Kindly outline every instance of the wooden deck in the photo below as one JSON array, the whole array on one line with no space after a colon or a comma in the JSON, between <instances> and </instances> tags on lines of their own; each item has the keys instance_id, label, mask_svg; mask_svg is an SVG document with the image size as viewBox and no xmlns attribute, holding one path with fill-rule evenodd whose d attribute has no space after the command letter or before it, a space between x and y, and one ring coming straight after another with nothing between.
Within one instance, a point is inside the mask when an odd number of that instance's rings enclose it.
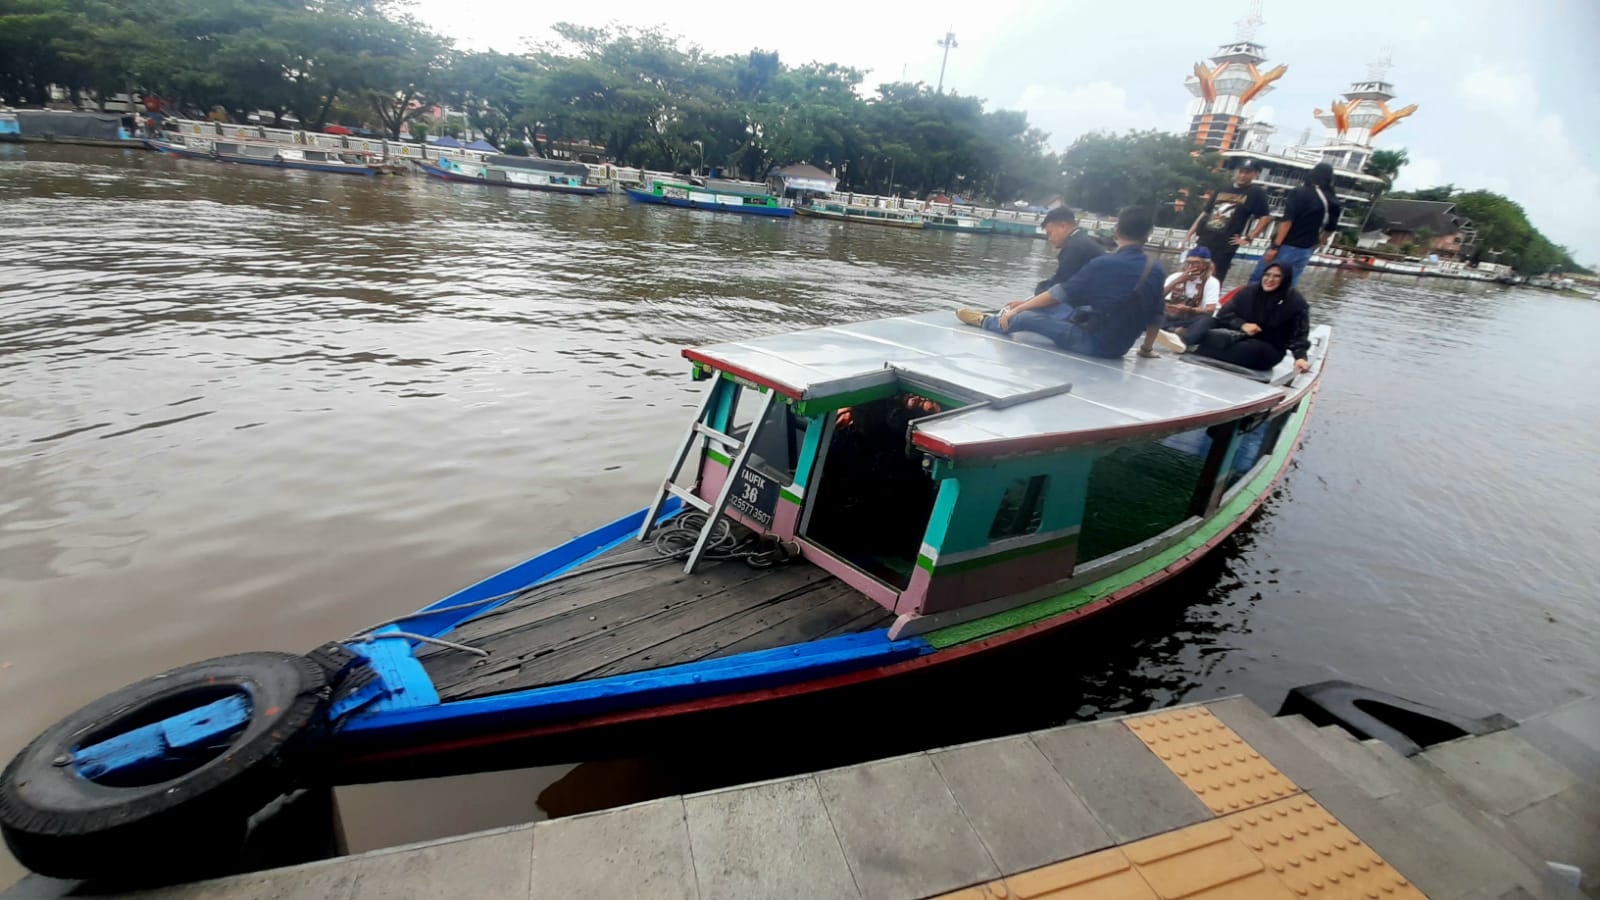
<instances>
[{"instance_id":1,"label":"wooden deck","mask_svg":"<svg viewBox=\"0 0 1600 900\"><path fill-rule=\"evenodd\" d=\"M684 574L681 561L661 559L649 545L629 543L591 562L585 568L626 561L641 563L564 581L466 623L446 636L451 640L489 651L489 658L436 646L419 655L443 700L450 701L579 680L619 675L887 627L893 615L828 573L801 561L758 570L742 561L703 562L693 575Z\"/></svg>"}]
</instances>

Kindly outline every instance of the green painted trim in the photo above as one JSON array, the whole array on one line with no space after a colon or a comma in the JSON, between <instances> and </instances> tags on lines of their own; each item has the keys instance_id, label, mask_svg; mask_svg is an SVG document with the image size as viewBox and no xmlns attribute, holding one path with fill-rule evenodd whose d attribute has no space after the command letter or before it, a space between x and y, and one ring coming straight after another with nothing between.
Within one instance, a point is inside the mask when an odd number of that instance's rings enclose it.
<instances>
[{"instance_id":1,"label":"green painted trim","mask_svg":"<svg viewBox=\"0 0 1600 900\"><path fill-rule=\"evenodd\" d=\"M833 395L807 398L794 404L797 415L812 416L906 392L914 393L932 400L944 407L946 411L970 405L971 401L959 400L896 380L884 384Z\"/></svg>"},{"instance_id":2,"label":"green painted trim","mask_svg":"<svg viewBox=\"0 0 1600 900\"><path fill-rule=\"evenodd\" d=\"M719 463L725 467L731 467L731 459L725 455L718 451L707 447L704 454L713 461Z\"/></svg>"},{"instance_id":3,"label":"green painted trim","mask_svg":"<svg viewBox=\"0 0 1600 900\"><path fill-rule=\"evenodd\" d=\"M1093 603L1165 568L1204 545L1240 518L1255 500L1265 492L1285 466L1309 411L1309 405L1303 401L1293 415L1295 420L1280 436L1270 464L1211 519L1186 539L1149 559L1099 580L1064 593L976 620L929 632L924 637L935 649L943 649L1025 626Z\"/></svg>"},{"instance_id":4,"label":"green painted trim","mask_svg":"<svg viewBox=\"0 0 1600 900\"><path fill-rule=\"evenodd\" d=\"M894 381L881 385L859 389L825 397L814 397L803 399L796 404L796 411L799 415L809 417L889 396L896 392L897 385Z\"/></svg>"},{"instance_id":5,"label":"green painted trim","mask_svg":"<svg viewBox=\"0 0 1600 900\"><path fill-rule=\"evenodd\" d=\"M768 387L754 382L726 371L720 370L716 370L724 380L731 382L743 388L751 389L760 393L766 393L769 389Z\"/></svg>"},{"instance_id":6,"label":"green painted trim","mask_svg":"<svg viewBox=\"0 0 1600 900\"><path fill-rule=\"evenodd\" d=\"M935 564L920 552L916 564L934 577L971 571L992 565L1017 559L1036 553L1059 549L1066 546L1078 544L1079 535L1075 533L1050 540L1009 549L992 554L942 565Z\"/></svg>"},{"instance_id":7,"label":"green painted trim","mask_svg":"<svg viewBox=\"0 0 1600 900\"><path fill-rule=\"evenodd\" d=\"M780 499L791 503L797 506L803 505L802 498L792 493L787 488L780 488Z\"/></svg>"}]
</instances>

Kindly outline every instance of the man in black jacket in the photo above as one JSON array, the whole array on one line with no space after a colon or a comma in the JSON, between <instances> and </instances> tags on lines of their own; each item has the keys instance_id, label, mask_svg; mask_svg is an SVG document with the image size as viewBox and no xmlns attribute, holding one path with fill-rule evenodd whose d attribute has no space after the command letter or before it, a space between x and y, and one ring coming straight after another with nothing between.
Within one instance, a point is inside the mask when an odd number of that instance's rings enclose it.
<instances>
[{"instance_id":1,"label":"man in black jacket","mask_svg":"<svg viewBox=\"0 0 1600 900\"><path fill-rule=\"evenodd\" d=\"M1298 283L1317 246L1337 230L1342 208L1335 195L1333 166L1323 161L1312 168L1301 185L1291 191L1287 198L1285 215L1275 231L1271 245L1249 279L1250 284L1259 282L1266 267L1274 261L1291 266L1294 283Z\"/></svg>"},{"instance_id":2,"label":"man in black jacket","mask_svg":"<svg viewBox=\"0 0 1600 900\"><path fill-rule=\"evenodd\" d=\"M1094 238L1079 228L1074 214L1068 207L1063 206L1048 210L1041 223L1051 247L1058 250L1058 264L1053 276L1037 284L1034 295L1045 293L1055 286L1066 282L1088 262L1105 254L1105 248Z\"/></svg>"}]
</instances>

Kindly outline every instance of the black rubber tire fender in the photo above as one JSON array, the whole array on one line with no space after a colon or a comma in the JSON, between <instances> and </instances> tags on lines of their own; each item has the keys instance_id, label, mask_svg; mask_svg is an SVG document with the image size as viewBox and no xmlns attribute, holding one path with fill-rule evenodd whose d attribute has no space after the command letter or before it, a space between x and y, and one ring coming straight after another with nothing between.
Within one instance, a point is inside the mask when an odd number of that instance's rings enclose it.
<instances>
[{"instance_id":1,"label":"black rubber tire fender","mask_svg":"<svg viewBox=\"0 0 1600 900\"><path fill-rule=\"evenodd\" d=\"M249 817L271 801L307 781L312 772L309 763L324 743L329 689L323 668L308 658L287 653L259 652L221 657L173 669L110 693L60 720L23 748L0 775L0 833L16 859L37 873L64 878L136 878L198 871L217 865L216 855L238 849ZM118 786L92 781L60 761L76 750L110 736L236 692L249 695L251 717L223 751L177 777L149 784Z\"/></svg>"}]
</instances>

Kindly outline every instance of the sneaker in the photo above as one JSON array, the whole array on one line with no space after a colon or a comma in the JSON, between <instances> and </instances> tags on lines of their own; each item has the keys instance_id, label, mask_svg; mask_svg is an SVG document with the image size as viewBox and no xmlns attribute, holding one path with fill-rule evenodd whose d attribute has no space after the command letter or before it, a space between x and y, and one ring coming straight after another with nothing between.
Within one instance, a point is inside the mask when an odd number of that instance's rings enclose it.
<instances>
[{"instance_id":1,"label":"sneaker","mask_svg":"<svg viewBox=\"0 0 1600 900\"><path fill-rule=\"evenodd\" d=\"M976 327L982 327L983 322L986 317L984 313L968 308L961 308L956 312L956 316L963 324Z\"/></svg>"},{"instance_id":2,"label":"sneaker","mask_svg":"<svg viewBox=\"0 0 1600 900\"><path fill-rule=\"evenodd\" d=\"M1187 352L1188 348L1180 336L1170 330L1160 330L1157 336L1156 343L1167 350L1181 354Z\"/></svg>"}]
</instances>

